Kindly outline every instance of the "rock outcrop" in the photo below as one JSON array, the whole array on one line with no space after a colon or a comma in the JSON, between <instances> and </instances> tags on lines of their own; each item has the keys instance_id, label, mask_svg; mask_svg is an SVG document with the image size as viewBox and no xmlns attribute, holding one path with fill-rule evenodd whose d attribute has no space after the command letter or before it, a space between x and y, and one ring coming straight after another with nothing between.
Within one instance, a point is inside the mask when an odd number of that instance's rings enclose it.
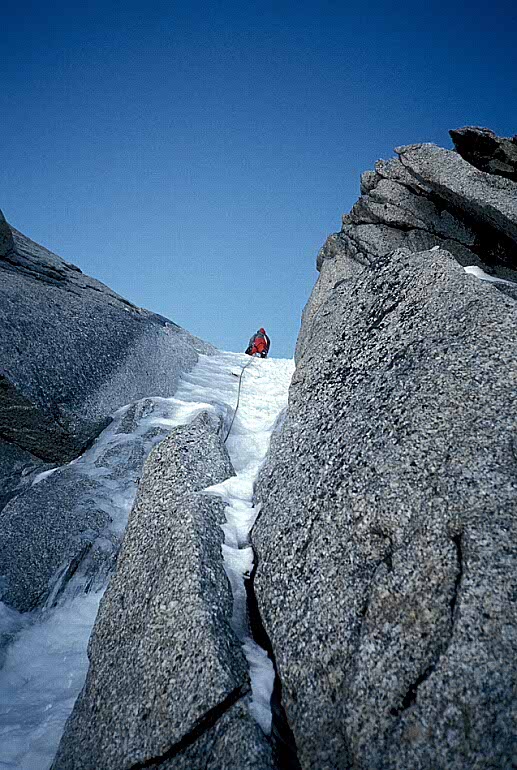
<instances>
[{"instance_id":1,"label":"rock outcrop","mask_svg":"<svg viewBox=\"0 0 517 770\"><path fill-rule=\"evenodd\" d=\"M480 172L468 164L456 153L428 144L426 145L412 145L395 149L403 165L417 180L422 182L434 192L445 205L450 205L453 210L458 210L466 217L480 225L491 228L493 232L508 237L513 248L508 256L511 266L515 267L515 241L517 241L517 184L502 178ZM450 214L441 234L445 234L448 226L452 238L469 246L475 245L474 230L463 232L461 226L451 227Z\"/></svg>"},{"instance_id":2,"label":"rock outcrop","mask_svg":"<svg viewBox=\"0 0 517 770\"><path fill-rule=\"evenodd\" d=\"M258 606L275 655L286 713L303 770L408 770L466 770L474 767L511 768L517 619L512 597L516 575L517 421L514 398L517 391L517 296L507 284L485 282L465 272L464 265L479 265L489 276L516 279L517 183L475 169L459 155L427 144L399 149L399 159L379 163L362 178L361 200L344 219L342 232L330 237L317 259L321 274L304 314L287 416L260 477L257 499L263 507L253 534L259 564L254 581Z\"/></svg>"},{"instance_id":3,"label":"rock outcrop","mask_svg":"<svg viewBox=\"0 0 517 770\"><path fill-rule=\"evenodd\" d=\"M169 432L166 421L161 422L161 399L143 399L120 411L92 448L76 462L66 465L36 479L31 476L33 483L11 499L0 512L0 574L2 578L2 600L20 611L28 611L48 602L55 603L66 589L70 578L81 573L84 590L103 587L113 567L123 534L125 522L115 522L121 502L133 499L144 462L151 448Z\"/></svg>"},{"instance_id":4,"label":"rock outcrop","mask_svg":"<svg viewBox=\"0 0 517 770\"><path fill-rule=\"evenodd\" d=\"M320 276L304 312L301 332L297 343L296 358L300 356L304 347L306 331L335 282L357 274L379 258L402 247L416 253L437 246L450 252L461 265L479 266L490 275L504 279L515 279L517 266L517 184L511 180L479 171L455 152L425 144L398 148L398 158L377 161L374 171L366 171L361 178L361 196L349 214L344 215L341 231L330 236L318 255L317 266Z\"/></svg>"},{"instance_id":5,"label":"rock outcrop","mask_svg":"<svg viewBox=\"0 0 517 770\"><path fill-rule=\"evenodd\" d=\"M202 767L238 770L273 768L269 743L249 714L245 704L250 689L246 663L241 647L230 626L233 602L220 551L223 539L224 503L202 491L234 473L221 437L221 421L212 414L203 413L189 425L176 429L149 455L115 572L103 600L89 646L90 669L85 687L68 722L54 765L55 770L127 770L146 767L189 770Z\"/></svg>"},{"instance_id":6,"label":"rock outcrop","mask_svg":"<svg viewBox=\"0 0 517 770\"><path fill-rule=\"evenodd\" d=\"M76 457L106 425L111 414L122 405L150 395L173 395L179 374L195 365L198 352L210 353L214 349L166 319L136 307L99 282L85 275L76 267L35 243L10 226L0 212L0 323L2 356L0 370L0 438L44 462L63 463Z\"/></svg>"},{"instance_id":7,"label":"rock outcrop","mask_svg":"<svg viewBox=\"0 0 517 770\"><path fill-rule=\"evenodd\" d=\"M0 212L0 321L1 343L0 385L0 559L1 599L24 612L48 600L58 582L87 561L99 578L105 578L121 540L108 534L104 551L91 547L110 523L110 505L99 501L99 486L76 465L60 468L50 484L44 479L33 485L37 474L75 459L110 422L117 408L147 396L172 396L181 373L194 367L200 352L213 353L215 348L195 338L172 322L135 306L12 228ZM118 444L119 461L137 477L157 431L150 427L146 436L135 435L130 447ZM136 429L135 410L154 410L150 401L132 407L122 422L131 422L130 430ZM121 468L113 462L104 473L118 475Z\"/></svg>"},{"instance_id":8,"label":"rock outcrop","mask_svg":"<svg viewBox=\"0 0 517 770\"><path fill-rule=\"evenodd\" d=\"M498 137L494 132L489 129L476 127L467 127L457 130L453 130L449 132L458 153L471 164L480 170L505 177L517 181L517 135L510 139Z\"/></svg>"}]
</instances>

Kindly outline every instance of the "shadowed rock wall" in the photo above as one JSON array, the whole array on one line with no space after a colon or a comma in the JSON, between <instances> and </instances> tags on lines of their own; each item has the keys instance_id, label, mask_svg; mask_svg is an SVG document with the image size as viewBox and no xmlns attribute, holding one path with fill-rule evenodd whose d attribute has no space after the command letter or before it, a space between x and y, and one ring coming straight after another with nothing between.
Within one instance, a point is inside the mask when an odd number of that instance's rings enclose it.
<instances>
[{"instance_id":1,"label":"shadowed rock wall","mask_svg":"<svg viewBox=\"0 0 517 770\"><path fill-rule=\"evenodd\" d=\"M510 139L498 137L494 132L488 129L476 127L466 127L462 129L454 130L449 132L459 154L466 160L480 170L512 179L517 182L517 135Z\"/></svg>"}]
</instances>

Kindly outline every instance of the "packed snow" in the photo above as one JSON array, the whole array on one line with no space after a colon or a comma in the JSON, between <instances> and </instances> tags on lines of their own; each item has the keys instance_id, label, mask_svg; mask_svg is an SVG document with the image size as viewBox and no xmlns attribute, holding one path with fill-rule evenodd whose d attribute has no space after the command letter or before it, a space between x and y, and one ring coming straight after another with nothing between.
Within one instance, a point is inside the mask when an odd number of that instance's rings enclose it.
<instances>
[{"instance_id":1,"label":"packed snow","mask_svg":"<svg viewBox=\"0 0 517 770\"><path fill-rule=\"evenodd\" d=\"M506 284L512 286L516 286L515 282L493 276L488 274L484 271L478 266L465 266L464 269L467 274L473 275L479 279L485 281L495 283L501 283Z\"/></svg>"},{"instance_id":2,"label":"packed snow","mask_svg":"<svg viewBox=\"0 0 517 770\"><path fill-rule=\"evenodd\" d=\"M248 537L259 512L259 506L254 507L252 501L254 484L268 449L271 435L280 415L287 405L287 392L294 368L291 360L253 359L251 364L242 373L243 380L238 411L226 444L237 475L206 490L221 496L227 504L226 511L225 540L223 551L225 567L233 592L234 604L232 623L234 631L243 644L243 649L249 665L252 691L251 713L266 734L271 732L271 711L270 702L275 676L273 665L266 652L251 639L247 616L245 579L249 577L253 568L253 551Z\"/></svg>"},{"instance_id":3,"label":"packed snow","mask_svg":"<svg viewBox=\"0 0 517 770\"><path fill-rule=\"evenodd\" d=\"M249 364L243 374L239 406L226 444L237 475L218 485L206 489L206 493L220 495L227 503L222 556L234 597L233 625L249 664L252 687L251 712L266 734L271 730L270 700L274 677L273 666L266 653L251 639L247 619L245 580L253 568L253 552L249 542L249 534L258 512L252 505L253 487L268 448L272 430L287 402L287 391L294 367L292 360L268 359L251 359L243 354L221 352L214 356L201 356L195 368L182 377L174 398L149 398L118 410L112 422L84 455L70 463L78 473L87 476L95 486L95 502L111 515L110 531L101 534L92 546L102 549L122 536L136 492L139 473L135 473L135 454L140 466L152 447L176 426L189 423L203 410L212 409L222 416L228 429L236 406L240 373ZM19 613L0 602L0 770L49 770L66 721L83 684L88 670L87 644L107 581L106 575L97 583L80 568L67 585L61 585L68 565L63 565L56 575L45 606L31 613ZM38 475L32 483L52 485L59 476L60 467ZM131 432L124 432L122 427L131 407L134 412Z\"/></svg>"}]
</instances>

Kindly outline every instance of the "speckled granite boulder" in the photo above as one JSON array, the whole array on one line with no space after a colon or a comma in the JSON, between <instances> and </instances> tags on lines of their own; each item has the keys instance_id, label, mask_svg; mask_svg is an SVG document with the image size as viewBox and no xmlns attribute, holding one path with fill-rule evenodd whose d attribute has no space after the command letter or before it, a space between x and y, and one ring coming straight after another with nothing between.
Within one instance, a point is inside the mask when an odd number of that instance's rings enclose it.
<instances>
[{"instance_id":1,"label":"speckled granite boulder","mask_svg":"<svg viewBox=\"0 0 517 770\"><path fill-rule=\"evenodd\" d=\"M86 685L68 722L53 766L55 770L118 770L143 767L180 769L197 768L241 770L272 767L270 745L244 706L249 690L247 667L240 645L230 626L232 598L221 555L225 504L201 491L234 473L220 434L221 422L213 415L204 412L191 425L177 428L153 451L147 461L114 576L103 599L89 647L90 667Z\"/></svg>"},{"instance_id":2,"label":"speckled granite boulder","mask_svg":"<svg viewBox=\"0 0 517 770\"><path fill-rule=\"evenodd\" d=\"M516 456L517 303L493 286L466 274L449 253L440 249L417 254L407 250L380 258L356 276L337 282L312 318L291 387L289 409L281 432L275 438L257 488L262 510L253 534L259 565L254 583L259 607L275 655L283 690L283 700L303 770L465 770L475 768L511 769L517 623L515 603L517 464Z\"/></svg>"}]
</instances>

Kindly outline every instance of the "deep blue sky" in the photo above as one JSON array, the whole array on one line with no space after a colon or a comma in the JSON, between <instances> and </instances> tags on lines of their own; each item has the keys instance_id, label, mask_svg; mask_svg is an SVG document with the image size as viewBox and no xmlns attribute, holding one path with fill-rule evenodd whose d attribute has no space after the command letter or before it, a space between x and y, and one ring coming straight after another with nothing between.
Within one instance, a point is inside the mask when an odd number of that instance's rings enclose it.
<instances>
[{"instance_id":1,"label":"deep blue sky","mask_svg":"<svg viewBox=\"0 0 517 770\"><path fill-rule=\"evenodd\" d=\"M320 2L152 2L17 3L3 2L0 73L1 131L0 206L12 224L139 305L167 316L221 348L241 350L256 327L264 325L272 337L272 355L292 355L302 309L315 279L315 255L328 234L339 229L341 214L351 208L359 192L359 174L400 144L429 140L450 147L447 129L468 124L487 125L503 135L517 134L517 4L508 2L421 2L408 5L372 0L368 3Z\"/></svg>"}]
</instances>

